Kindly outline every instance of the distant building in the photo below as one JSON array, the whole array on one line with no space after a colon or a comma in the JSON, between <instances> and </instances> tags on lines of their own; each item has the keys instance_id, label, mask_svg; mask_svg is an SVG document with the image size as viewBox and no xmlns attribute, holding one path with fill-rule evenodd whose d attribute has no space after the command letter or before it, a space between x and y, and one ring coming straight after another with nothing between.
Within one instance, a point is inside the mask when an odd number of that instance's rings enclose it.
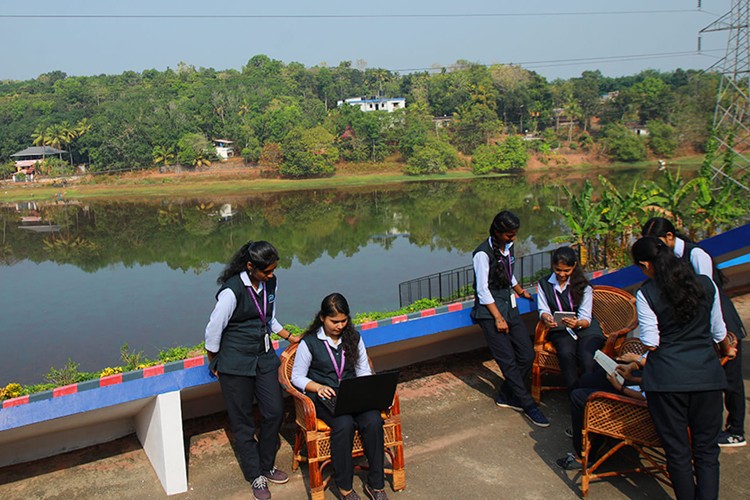
<instances>
[{"instance_id":1,"label":"distant building","mask_svg":"<svg viewBox=\"0 0 750 500\"><path fill-rule=\"evenodd\" d=\"M10 156L15 160L16 169L20 172L24 169L31 167L48 157L59 156L67 152L48 146L31 146Z\"/></svg>"},{"instance_id":2,"label":"distant building","mask_svg":"<svg viewBox=\"0 0 750 500\"><path fill-rule=\"evenodd\" d=\"M232 145L234 141L223 139L213 139L213 145L215 148L216 154L220 159L225 160L229 158L234 156L234 149Z\"/></svg>"},{"instance_id":3,"label":"distant building","mask_svg":"<svg viewBox=\"0 0 750 500\"><path fill-rule=\"evenodd\" d=\"M405 102L405 98L385 98L373 96L371 97L363 97L349 98L342 101L341 100L337 101L337 106L342 106L343 104L347 104L360 107L363 112L376 111L380 111L393 112L394 110L404 108L406 104Z\"/></svg>"},{"instance_id":4,"label":"distant building","mask_svg":"<svg viewBox=\"0 0 750 500\"><path fill-rule=\"evenodd\" d=\"M628 124L627 127L630 131L636 135L640 136L644 136L644 137L649 135L649 131L647 127L645 125L634 123L630 124Z\"/></svg>"}]
</instances>

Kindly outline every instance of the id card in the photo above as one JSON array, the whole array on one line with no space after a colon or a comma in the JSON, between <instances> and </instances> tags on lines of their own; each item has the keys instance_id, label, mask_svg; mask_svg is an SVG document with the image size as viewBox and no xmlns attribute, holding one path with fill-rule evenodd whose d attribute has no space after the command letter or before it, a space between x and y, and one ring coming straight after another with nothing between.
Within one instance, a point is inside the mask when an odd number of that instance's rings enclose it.
<instances>
[{"instance_id":1,"label":"id card","mask_svg":"<svg viewBox=\"0 0 750 500\"><path fill-rule=\"evenodd\" d=\"M270 350L271 344L270 340L270 336L266 331L266 335L265 333L264 337L265 352L267 352Z\"/></svg>"},{"instance_id":2,"label":"id card","mask_svg":"<svg viewBox=\"0 0 750 500\"><path fill-rule=\"evenodd\" d=\"M510 300L511 308L514 309L517 307L517 303L515 293L512 291L511 290L510 296Z\"/></svg>"},{"instance_id":3,"label":"id card","mask_svg":"<svg viewBox=\"0 0 750 500\"><path fill-rule=\"evenodd\" d=\"M571 328L567 327L566 328L567 332L569 333L574 340L578 340L578 336Z\"/></svg>"}]
</instances>

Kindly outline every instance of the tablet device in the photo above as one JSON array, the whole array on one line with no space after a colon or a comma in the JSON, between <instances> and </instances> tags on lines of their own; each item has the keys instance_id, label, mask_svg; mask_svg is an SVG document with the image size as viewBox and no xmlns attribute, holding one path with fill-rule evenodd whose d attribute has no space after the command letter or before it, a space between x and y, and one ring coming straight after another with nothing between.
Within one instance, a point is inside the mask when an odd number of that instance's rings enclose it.
<instances>
[{"instance_id":1,"label":"tablet device","mask_svg":"<svg viewBox=\"0 0 750 500\"><path fill-rule=\"evenodd\" d=\"M559 326L563 326L562 319L565 318L570 318L577 319L577 314L574 312L561 311L557 311L553 313L553 321L559 325Z\"/></svg>"}]
</instances>

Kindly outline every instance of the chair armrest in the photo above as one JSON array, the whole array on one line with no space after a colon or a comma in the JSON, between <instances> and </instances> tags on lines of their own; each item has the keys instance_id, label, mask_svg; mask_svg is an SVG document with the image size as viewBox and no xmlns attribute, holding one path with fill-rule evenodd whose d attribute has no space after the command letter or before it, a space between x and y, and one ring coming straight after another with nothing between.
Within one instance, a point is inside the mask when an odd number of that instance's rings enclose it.
<instances>
[{"instance_id":1,"label":"chair armrest","mask_svg":"<svg viewBox=\"0 0 750 500\"><path fill-rule=\"evenodd\" d=\"M622 394L612 393L604 391L598 391L593 393L588 397L587 402L588 403L598 399L609 400L629 404L631 404L645 408L647 408L647 402L643 400L636 399Z\"/></svg>"},{"instance_id":2,"label":"chair armrest","mask_svg":"<svg viewBox=\"0 0 750 500\"><path fill-rule=\"evenodd\" d=\"M545 323L540 320L537 323L534 334L534 348L535 352L539 352L544 351L544 345L547 341L547 337L549 330Z\"/></svg>"}]
</instances>

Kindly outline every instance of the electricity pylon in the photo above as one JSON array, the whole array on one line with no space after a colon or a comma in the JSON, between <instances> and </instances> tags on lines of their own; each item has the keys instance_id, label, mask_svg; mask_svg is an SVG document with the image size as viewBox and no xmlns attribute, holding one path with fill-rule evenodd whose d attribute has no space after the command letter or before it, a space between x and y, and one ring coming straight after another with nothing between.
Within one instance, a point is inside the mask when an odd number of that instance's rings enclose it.
<instances>
[{"instance_id":1,"label":"electricity pylon","mask_svg":"<svg viewBox=\"0 0 750 500\"><path fill-rule=\"evenodd\" d=\"M749 191L750 143L750 101L748 94L750 87L750 29L748 23L750 19L750 0L733 0L730 11L700 31L700 35L710 32L725 31L729 32L725 56L710 68L721 74L721 80L717 95L712 131L712 143L707 149L707 164L710 160L710 167L703 175L710 175L714 182L731 182Z\"/></svg>"}]
</instances>

